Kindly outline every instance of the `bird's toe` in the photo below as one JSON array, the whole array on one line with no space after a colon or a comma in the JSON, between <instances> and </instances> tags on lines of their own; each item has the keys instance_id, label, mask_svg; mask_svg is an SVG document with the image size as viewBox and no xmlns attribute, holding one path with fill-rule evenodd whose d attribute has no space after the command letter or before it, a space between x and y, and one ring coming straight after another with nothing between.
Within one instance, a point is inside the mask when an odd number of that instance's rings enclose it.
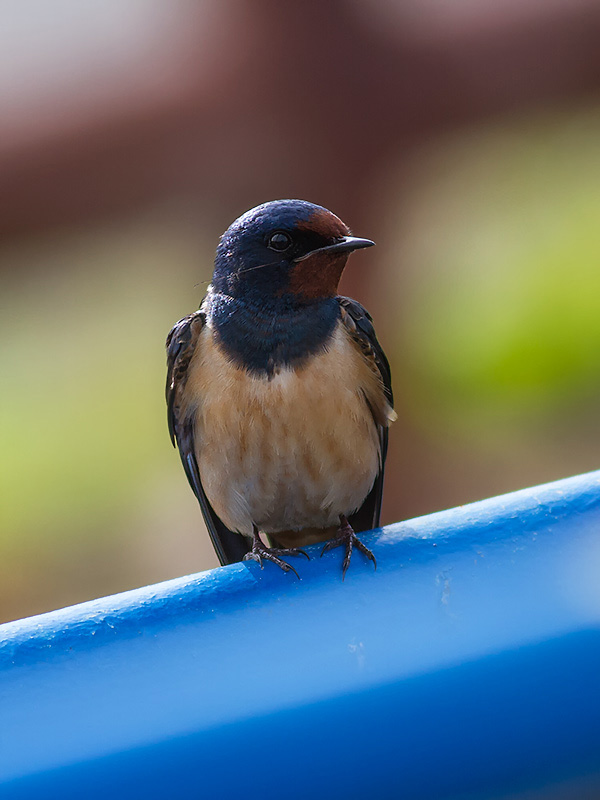
<instances>
[{"instance_id":1,"label":"bird's toe","mask_svg":"<svg viewBox=\"0 0 600 800\"><path fill-rule=\"evenodd\" d=\"M321 552L321 557L325 552L343 545L345 552L342 567L342 579L344 579L351 560L354 547L374 563L375 570L377 566L375 557L371 550L364 545L356 535L345 516L340 516L340 527L336 535L336 538L326 543Z\"/></svg>"}]
</instances>

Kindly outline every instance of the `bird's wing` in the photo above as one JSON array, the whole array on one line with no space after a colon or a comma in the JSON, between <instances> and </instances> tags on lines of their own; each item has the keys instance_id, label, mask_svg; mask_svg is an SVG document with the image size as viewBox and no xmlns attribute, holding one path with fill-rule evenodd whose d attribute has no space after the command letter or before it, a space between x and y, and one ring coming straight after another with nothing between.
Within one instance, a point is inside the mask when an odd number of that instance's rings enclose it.
<instances>
[{"instance_id":1,"label":"bird's wing","mask_svg":"<svg viewBox=\"0 0 600 800\"><path fill-rule=\"evenodd\" d=\"M391 415L393 407L393 396L389 363L377 339L370 314L360 303L348 297L338 297L341 313L341 321L353 340L360 349L364 358L381 381L381 388ZM379 526L380 515L383 492L384 471L388 442L388 425L393 417L383 419L380 413L370 406L380 439L381 467L370 492L363 504L348 520L355 531L369 530Z\"/></svg>"},{"instance_id":2,"label":"bird's wing","mask_svg":"<svg viewBox=\"0 0 600 800\"><path fill-rule=\"evenodd\" d=\"M188 368L198 342L199 335L205 323L205 315L199 310L178 321L167 337L167 371L166 394L169 432L174 445L178 447L183 466L191 487L199 502L206 525L214 547L221 564L226 564L240 561L250 548L245 537L228 529L216 514L207 498L202 485L195 453L194 440L194 419L192 415L185 415L181 409L181 397L186 385Z\"/></svg>"}]
</instances>

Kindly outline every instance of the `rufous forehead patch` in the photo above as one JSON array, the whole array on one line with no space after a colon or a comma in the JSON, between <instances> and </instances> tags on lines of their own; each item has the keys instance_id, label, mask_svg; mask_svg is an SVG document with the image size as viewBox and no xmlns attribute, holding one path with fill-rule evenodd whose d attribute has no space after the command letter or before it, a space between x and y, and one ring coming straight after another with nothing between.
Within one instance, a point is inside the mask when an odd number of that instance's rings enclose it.
<instances>
[{"instance_id":1,"label":"rufous forehead patch","mask_svg":"<svg viewBox=\"0 0 600 800\"><path fill-rule=\"evenodd\" d=\"M313 231L327 238L335 238L348 235L350 230L337 216L325 209L318 209L308 217L308 220L297 222L297 228L301 230L306 230Z\"/></svg>"}]
</instances>

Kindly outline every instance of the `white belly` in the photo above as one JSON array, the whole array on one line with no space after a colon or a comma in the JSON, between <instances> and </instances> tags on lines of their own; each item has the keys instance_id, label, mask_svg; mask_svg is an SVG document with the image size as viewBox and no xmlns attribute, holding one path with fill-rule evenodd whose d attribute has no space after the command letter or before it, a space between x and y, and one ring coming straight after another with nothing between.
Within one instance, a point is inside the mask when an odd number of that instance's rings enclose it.
<instances>
[{"instance_id":1,"label":"white belly","mask_svg":"<svg viewBox=\"0 0 600 800\"><path fill-rule=\"evenodd\" d=\"M340 514L349 514L359 508L372 487L380 466L380 447L377 429L361 388L368 393L373 391L373 374L340 325L327 352L314 357L300 369L285 369L271 379L254 377L231 363L215 343L210 327L203 329L188 375L186 390L189 404L195 405L195 445L201 480L208 498L216 513L230 529L251 535L253 524L266 533L307 528L323 528L338 524Z\"/></svg>"}]
</instances>

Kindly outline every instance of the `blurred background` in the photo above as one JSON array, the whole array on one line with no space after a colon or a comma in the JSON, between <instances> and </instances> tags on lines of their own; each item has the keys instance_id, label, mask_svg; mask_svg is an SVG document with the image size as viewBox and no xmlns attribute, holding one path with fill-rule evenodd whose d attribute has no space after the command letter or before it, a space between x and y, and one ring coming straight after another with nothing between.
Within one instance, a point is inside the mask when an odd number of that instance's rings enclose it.
<instances>
[{"instance_id":1,"label":"blurred background","mask_svg":"<svg viewBox=\"0 0 600 800\"><path fill-rule=\"evenodd\" d=\"M351 258L342 289L368 306L392 365L399 418L392 431L383 518L390 522L597 468L600 459L600 0L330 0L326 3L259 0L3 0L0 9L0 622L215 566L199 509L166 433L164 339L173 322L198 307L208 284L217 237L242 211L266 200L295 196L327 206L379 247Z\"/></svg>"}]
</instances>

